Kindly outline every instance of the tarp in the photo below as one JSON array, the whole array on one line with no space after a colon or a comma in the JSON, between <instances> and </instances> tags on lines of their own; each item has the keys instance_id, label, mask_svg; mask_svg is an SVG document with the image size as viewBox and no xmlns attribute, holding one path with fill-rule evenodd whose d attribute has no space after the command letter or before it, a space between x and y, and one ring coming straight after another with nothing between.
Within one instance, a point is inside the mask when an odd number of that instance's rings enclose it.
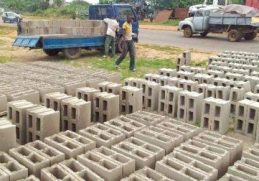
<instances>
[{"instance_id":1,"label":"tarp","mask_svg":"<svg viewBox=\"0 0 259 181\"><path fill-rule=\"evenodd\" d=\"M222 7L223 12L226 13L231 13L243 15L250 16L259 16L259 10L252 7L242 5L232 4L230 5L229 5Z\"/></svg>"}]
</instances>

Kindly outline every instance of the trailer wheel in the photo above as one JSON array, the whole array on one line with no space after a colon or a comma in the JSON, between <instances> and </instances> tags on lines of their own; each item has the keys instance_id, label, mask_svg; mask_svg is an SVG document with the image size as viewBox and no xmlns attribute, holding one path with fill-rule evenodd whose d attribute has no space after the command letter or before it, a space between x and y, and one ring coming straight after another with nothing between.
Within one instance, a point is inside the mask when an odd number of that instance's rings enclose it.
<instances>
[{"instance_id":1,"label":"trailer wheel","mask_svg":"<svg viewBox=\"0 0 259 181\"><path fill-rule=\"evenodd\" d=\"M63 50L63 52L66 58L71 59L75 59L80 57L81 53L81 48L67 48Z\"/></svg>"},{"instance_id":2,"label":"trailer wheel","mask_svg":"<svg viewBox=\"0 0 259 181\"><path fill-rule=\"evenodd\" d=\"M229 31L228 34L228 40L231 42L239 42L242 38L242 33L236 29L233 29Z\"/></svg>"},{"instance_id":3,"label":"trailer wheel","mask_svg":"<svg viewBox=\"0 0 259 181\"><path fill-rule=\"evenodd\" d=\"M184 33L184 37L189 38L190 38L194 35L193 34L192 30L190 26L188 26L184 28L184 32L182 33Z\"/></svg>"},{"instance_id":4,"label":"trailer wheel","mask_svg":"<svg viewBox=\"0 0 259 181\"><path fill-rule=\"evenodd\" d=\"M43 49L44 53L48 55L49 56L56 56L60 51L61 50L55 49Z\"/></svg>"},{"instance_id":5,"label":"trailer wheel","mask_svg":"<svg viewBox=\"0 0 259 181\"><path fill-rule=\"evenodd\" d=\"M247 40L253 40L257 37L257 33L255 32L250 33L244 34L244 39Z\"/></svg>"}]
</instances>

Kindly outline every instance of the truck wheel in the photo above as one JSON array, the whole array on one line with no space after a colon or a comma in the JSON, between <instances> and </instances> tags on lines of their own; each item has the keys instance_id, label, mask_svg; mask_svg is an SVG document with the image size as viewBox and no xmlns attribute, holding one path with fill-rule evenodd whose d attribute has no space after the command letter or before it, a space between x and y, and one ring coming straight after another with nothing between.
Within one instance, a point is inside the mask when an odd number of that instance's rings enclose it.
<instances>
[{"instance_id":1,"label":"truck wheel","mask_svg":"<svg viewBox=\"0 0 259 181\"><path fill-rule=\"evenodd\" d=\"M202 37L206 37L208 34L208 32L202 32L204 33L200 33L201 38Z\"/></svg>"},{"instance_id":2,"label":"truck wheel","mask_svg":"<svg viewBox=\"0 0 259 181\"><path fill-rule=\"evenodd\" d=\"M49 56L56 56L60 51L61 50L55 49L43 49L44 53L48 55Z\"/></svg>"},{"instance_id":3,"label":"truck wheel","mask_svg":"<svg viewBox=\"0 0 259 181\"><path fill-rule=\"evenodd\" d=\"M190 38L194 35L193 34L191 27L187 26L189 27L185 27L184 30L184 37L189 38Z\"/></svg>"},{"instance_id":4,"label":"truck wheel","mask_svg":"<svg viewBox=\"0 0 259 181\"><path fill-rule=\"evenodd\" d=\"M239 31L235 29L233 29L229 31L228 36L228 40L231 42L239 42L242 38L242 33Z\"/></svg>"},{"instance_id":5,"label":"truck wheel","mask_svg":"<svg viewBox=\"0 0 259 181\"><path fill-rule=\"evenodd\" d=\"M81 49L79 48L67 48L63 50L63 52L66 58L71 59L75 59L80 57L81 53Z\"/></svg>"},{"instance_id":6,"label":"truck wheel","mask_svg":"<svg viewBox=\"0 0 259 181\"><path fill-rule=\"evenodd\" d=\"M250 33L244 34L244 39L247 40L253 40L257 37L257 33L255 32Z\"/></svg>"}]
</instances>

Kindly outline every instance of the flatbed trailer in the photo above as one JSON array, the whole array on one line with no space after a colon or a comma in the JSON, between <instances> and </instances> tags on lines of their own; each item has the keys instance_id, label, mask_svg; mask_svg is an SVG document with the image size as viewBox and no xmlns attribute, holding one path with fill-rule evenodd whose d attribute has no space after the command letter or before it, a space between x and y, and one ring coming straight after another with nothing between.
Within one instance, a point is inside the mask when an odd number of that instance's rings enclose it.
<instances>
[{"instance_id":1,"label":"flatbed trailer","mask_svg":"<svg viewBox=\"0 0 259 181\"><path fill-rule=\"evenodd\" d=\"M12 46L21 47L32 49L43 49L43 50L47 55L52 56L56 56L59 52L63 52L66 58L73 59L80 57L81 53L81 49L103 48L105 43L105 36L70 36L63 34L53 34L49 35L45 35L27 36L17 36Z\"/></svg>"}]
</instances>

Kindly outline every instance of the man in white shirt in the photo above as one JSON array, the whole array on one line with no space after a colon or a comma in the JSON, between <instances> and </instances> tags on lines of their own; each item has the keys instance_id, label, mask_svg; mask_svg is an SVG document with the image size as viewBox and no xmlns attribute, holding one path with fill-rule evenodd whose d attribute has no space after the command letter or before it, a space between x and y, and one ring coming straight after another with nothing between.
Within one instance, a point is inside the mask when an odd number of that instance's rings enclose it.
<instances>
[{"instance_id":1,"label":"man in white shirt","mask_svg":"<svg viewBox=\"0 0 259 181\"><path fill-rule=\"evenodd\" d=\"M104 21L107 25L106 39L105 42L105 57L108 56L110 47L111 47L112 51L112 57L116 56L115 55L115 50L116 36L116 32L117 32L119 28L119 24L116 19L105 18Z\"/></svg>"}]
</instances>

